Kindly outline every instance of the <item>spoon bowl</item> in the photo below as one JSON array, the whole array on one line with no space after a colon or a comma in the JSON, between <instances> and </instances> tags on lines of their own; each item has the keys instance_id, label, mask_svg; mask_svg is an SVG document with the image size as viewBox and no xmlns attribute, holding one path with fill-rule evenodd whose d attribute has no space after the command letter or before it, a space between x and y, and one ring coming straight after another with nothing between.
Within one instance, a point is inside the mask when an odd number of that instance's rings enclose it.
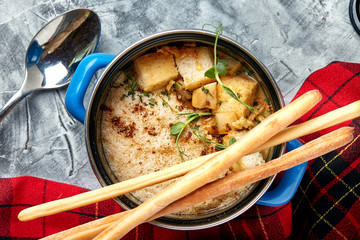
<instances>
[{"instance_id":1,"label":"spoon bowl","mask_svg":"<svg viewBox=\"0 0 360 240\"><path fill-rule=\"evenodd\" d=\"M38 90L59 88L65 86L69 83L74 72L80 61L87 55L95 51L99 39L101 26L99 17L93 11L86 9L75 9L58 16L42 28L35 36L30 43L26 53L25 64L26 69L25 79L22 86L14 95L3 107L0 112L0 121L2 121L5 117L13 108L20 101L26 96L31 93Z\"/></svg>"}]
</instances>

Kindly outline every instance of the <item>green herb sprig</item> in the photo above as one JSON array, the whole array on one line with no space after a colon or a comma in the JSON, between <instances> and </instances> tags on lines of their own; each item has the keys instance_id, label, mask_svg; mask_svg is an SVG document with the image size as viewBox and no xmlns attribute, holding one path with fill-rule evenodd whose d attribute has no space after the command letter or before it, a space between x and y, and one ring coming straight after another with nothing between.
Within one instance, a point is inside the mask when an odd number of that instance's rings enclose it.
<instances>
[{"instance_id":1,"label":"green herb sprig","mask_svg":"<svg viewBox=\"0 0 360 240\"><path fill-rule=\"evenodd\" d=\"M178 111L174 110L169 104L163 97L161 97L162 101L162 106L166 106L170 108L170 110L174 113L178 113Z\"/></svg>"},{"instance_id":2,"label":"green herb sprig","mask_svg":"<svg viewBox=\"0 0 360 240\"><path fill-rule=\"evenodd\" d=\"M223 150L227 148L227 147L232 145L232 144L236 142L236 139L234 137L230 138L228 146L217 142L212 141L204 137L199 130L200 125L198 125L194 127L191 127L192 131L193 131L194 135L198 137L199 141L213 144L215 145L215 149L219 150Z\"/></svg>"},{"instance_id":3,"label":"green herb sprig","mask_svg":"<svg viewBox=\"0 0 360 240\"><path fill-rule=\"evenodd\" d=\"M216 26L212 24L206 24L215 28L216 38L215 37L214 50L214 66L205 72L205 76L209 78L215 78L220 86L233 98L245 106L252 112L256 109L255 108L251 106L250 106L241 100L239 98L233 91L222 83L219 76L221 76L226 75L228 71L227 71L226 67L227 63L226 61L218 58L217 53L217 45L219 36L223 33L224 29L221 23L217 22L218 25Z\"/></svg>"},{"instance_id":4,"label":"green herb sprig","mask_svg":"<svg viewBox=\"0 0 360 240\"><path fill-rule=\"evenodd\" d=\"M202 85L201 89L205 94L209 94L212 98L213 97L209 90L210 89L208 89L203 86Z\"/></svg>"},{"instance_id":5,"label":"green herb sprig","mask_svg":"<svg viewBox=\"0 0 360 240\"><path fill-rule=\"evenodd\" d=\"M176 137L176 144L177 150L180 156L182 161L184 161L183 155L187 156L188 157L184 152L180 150L179 143L179 138L182 133L186 127L188 125L192 122L195 122L199 120L201 116L213 115L211 114L213 113L206 112L204 113L178 113L177 116L182 116L187 115L187 120L185 123L181 122L178 122L171 126L170 129L170 134L175 137Z\"/></svg>"},{"instance_id":6,"label":"green herb sprig","mask_svg":"<svg viewBox=\"0 0 360 240\"><path fill-rule=\"evenodd\" d=\"M226 145L221 144L217 143L216 144L215 148L218 150L223 150L228 147L230 146L236 142L236 140L233 136L231 139L230 137L229 144L228 146Z\"/></svg>"}]
</instances>

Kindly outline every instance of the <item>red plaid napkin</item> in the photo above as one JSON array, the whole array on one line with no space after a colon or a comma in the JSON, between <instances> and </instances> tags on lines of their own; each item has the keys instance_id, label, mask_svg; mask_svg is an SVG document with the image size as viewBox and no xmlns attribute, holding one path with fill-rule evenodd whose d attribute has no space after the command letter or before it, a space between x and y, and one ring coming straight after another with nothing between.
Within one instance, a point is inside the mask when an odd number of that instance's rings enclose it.
<instances>
[{"instance_id":1,"label":"red plaid napkin","mask_svg":"<svg viewBox=\"0 0 360 240\"><path fill-rule=\"evenodd\" d=\"M302 182L292 201L282 207L267 207L255 205L239 217L222 225L204 230L190 231L177 231L160 228L149 224L143 224L130 232L124 239L172 239L177 240L189 239L284 239L360 239L360 154L359 145L360 118L341 124L355 127L355 139L349 145L310 162ZM0 179L0 239L37 239L123 210L111 200L27 222L20 222L17 218L18 213L25 208L49 201L74 195L88 190L78 187L32 177L20 177L8 179ZM300 90L297 96L311 89L319 89L323 96L322 102L297 122L302 122L360 99L360 64L353 64L341 62L335 62L312 74L306 81ZM332 129L328 129L302 138L301 141L306 142Z\"/></svg>"},{"instance_id":2,"label":"red plaid napkin","mask_svg":"<svg viewBox=\"0 0 360 240\"><path fill-rule=\"evenodd\" d=\"M340 126L350 126L355 128L355 137L353 141L345 147L332 152L309 163L306 173L297 192L292 201L293 225L293 237L300 239L360 239L360 138L360 118L343 123ZM319 116L327 112L355 101L360 100L360 64L347 63L343 62L335 62L309 76L296 96L298 96L311 89L319 89L324 99L310 112L301 118L298 122L306 121L311 118ZM305 142L309 141L316 137L340 127L339 125L302 138L301 140Z\"/></svg>"}]
</instances>

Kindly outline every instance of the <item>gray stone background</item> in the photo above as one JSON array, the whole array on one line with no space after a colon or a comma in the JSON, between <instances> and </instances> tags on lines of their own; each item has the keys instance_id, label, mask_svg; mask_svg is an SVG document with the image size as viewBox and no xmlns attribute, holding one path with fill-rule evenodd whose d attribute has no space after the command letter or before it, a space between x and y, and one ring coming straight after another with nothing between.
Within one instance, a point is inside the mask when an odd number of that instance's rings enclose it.
<instances>
[{"instance_id":1,"label":"gray stone background","mask_svg":"<svg viewBox=\"0 0 360 240\"><path fill-rule=\"evenodd\" d=\"M335 1L311 0L294 1L290 0L230 0L226 1L190 0L160 0L150 1L144 0L132 1L58 0L54 1L44 0L0 0L0 108L20 87L25 75L24 60L27 47L33 36L49 21L63 12L77 8L89 8L99 15L102 25L102 33L97 52L116 54L131 44L144 37L160 31L172 29L202 28L203 24L216 20L221 21L225 27L238 35L237 41L248 49L267 66L281 89L287 103L290 101L308 75L334 61L360 62L360 37L351 26L348 11L350 1L342 0ZM91 169L87 155L84 136L84 126L67 113L64 103L66 88L34 93L18 104L13 110L0 124L0 177L34 176L72 184L92 189L100 186Z\"/></svg>"}]
</instances>

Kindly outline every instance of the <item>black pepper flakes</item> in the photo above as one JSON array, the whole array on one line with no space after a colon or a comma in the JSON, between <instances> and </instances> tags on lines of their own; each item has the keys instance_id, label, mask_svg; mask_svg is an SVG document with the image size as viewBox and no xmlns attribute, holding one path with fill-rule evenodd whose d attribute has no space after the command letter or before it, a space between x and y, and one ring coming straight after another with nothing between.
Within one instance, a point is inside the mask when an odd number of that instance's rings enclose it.
<instances>
[{"instance_id":1,"label":"black pepper flakes","mask_svg":"<svg viewBox=\"0 0 360 240\"><path fill-rule=\"evenodd\" d=\"M185 141L187 141L191 138L192 134L191 130L190 132L189 130L186 134L185 139Z\"/></svg>"},{"instance_id":2,"label":"black pepper flakes","mask_svg":"<svg viewBox=\"0 0 360 240\"><path fill-rule=\"evenodd\" d=\"M126 124L126 123L122 121L120 117L113 117L111 121L112 123L113 129L117 131L118 134L124 134L126 138L127 137L131 138L134 137L136 128L135 129L136 124L135 122L129 123L131 124Z\"/></svg>"},{"instance_id":3,"label":"black pepper flakes","mask_svg":"<svg viewBox=\"0 0 360 240\"><path fill-rule=\"evenodd\" d=\"M132 113L139 112L141 112L145 110L145 108L139 104L138 103L134 105Z\"/></svg>"},{"instance_id":4,"label":"black pepper flakes","mask_svg":"<svg viewBox=\"0 0 360 240\"><path fill-rule=\"evenodd\" d=\"M227 123L226 123L225 127L227 132L228 132L232 130L231 126Z\"/></svg>"},{"instance_id":5,"label":"black pepper flakes","mask_svg":"<svg viewBox=\"0 0 360 240\"><path fill-rule=\"evenodd\" d=\"M206 153L205 149L202 150L200 155L203 156L207 155L207 151Z\"/></svg>"},{"instance_id":6,"label":"black pepper flakes","mask_svg":"<svg viewBox=\"0 0 360 240\"><path fill-rule=\"evenodd\" d=\"M155 130L157 130L153 127L152 127L147 131L149 135L154 136L158 135L157 134Z\"/></svg>"}]
</instances>

